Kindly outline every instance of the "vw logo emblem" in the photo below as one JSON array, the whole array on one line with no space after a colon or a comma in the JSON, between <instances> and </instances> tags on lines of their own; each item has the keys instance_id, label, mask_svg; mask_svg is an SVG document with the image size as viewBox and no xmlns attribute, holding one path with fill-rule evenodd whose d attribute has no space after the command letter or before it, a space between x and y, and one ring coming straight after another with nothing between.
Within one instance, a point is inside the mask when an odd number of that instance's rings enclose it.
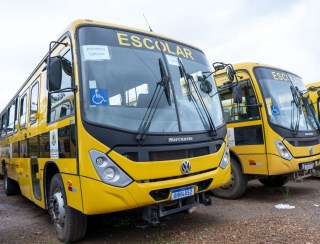
<instances>
[{"instance_id":1,"label":"vw logo emblem","mask_svg":"<svg viewBox=\"0 0 320 244\"><path fill-rule=\"evenodd\" d=\"M309 150L310 155L313 155L314 154L313 147L310 147Z\"/></svg>"},{"instance_id":2,"label":"vw logo emblem","mask_svg":"<svg viewBox=\"0 0 320 244\"><path fill-rule=\"evenodd\" d=\"M189 174L191 169L191 163L188 161L186 160L182 162L181 167L181 172L184 174Z\"/></svg>"}]
</instances>

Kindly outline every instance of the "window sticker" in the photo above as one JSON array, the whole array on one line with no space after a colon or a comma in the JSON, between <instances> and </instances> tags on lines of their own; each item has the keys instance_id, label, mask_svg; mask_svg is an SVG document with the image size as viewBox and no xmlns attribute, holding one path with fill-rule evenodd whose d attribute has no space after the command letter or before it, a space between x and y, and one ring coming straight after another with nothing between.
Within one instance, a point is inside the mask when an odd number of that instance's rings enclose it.
<instances>
[{"instance_id":1,"label":"window sticker","mask_svg":"<svg viewBox=\"0 0 320 244\"><path fill-rule=\"evenodd\" d=\"M59 152L58 139L59 141L58 134L58 129L53 129L55 130L50 131L50 158L59 158Z\"/></svg>"},{"instance_id":2,"label":"window sticker","mask_svg":"<svg viewBox=\"0 0 320 244\"><path fill-rule=\"evenodd\" d=\"M97 85L95 80L89 80L89 87L90 89L97 88Z\"/></svg>"},{"instance_id":3,"label":"window sticker","mask_svg":"<svg viewBox=\"0 0 320 244\"><path fill-rule=\"evenodd\" d=\"M270 108L271 108L272 115L276 116L280 115L280 111L278 106L273 105L272 104Z\"/></svg>"},{"instance_id":4,"label":"window sticker","mask_svg":"<svg viewBox=\"0 0 320 244\"><path fill-rule=\"evenodd\" d=\"M87 60L110 60L110 57L109 50L108 46L98 45L84 45L83 47L84 59Z\"/></svg>"},{"instance_id":5,"label":"window sticker","mask_svg":"<svg viewBox=\"0 0 320 244\"><path fill-rule=\"evenodd\" d=\"M179 66L178 57L170 55L167 54L166 56L167 60L170 65Z\"/></svg>"},{"instance_id":6,"label":"window sticker","mask_svg":"<svg viewBox=\"0 0 320 244\"><path fill-rule=\"evenodd\" d=\"M107 89L90 88L90 105L105 105L103 106L109 105L109 100L108 93Z\"/></svg>"}]
</instances>

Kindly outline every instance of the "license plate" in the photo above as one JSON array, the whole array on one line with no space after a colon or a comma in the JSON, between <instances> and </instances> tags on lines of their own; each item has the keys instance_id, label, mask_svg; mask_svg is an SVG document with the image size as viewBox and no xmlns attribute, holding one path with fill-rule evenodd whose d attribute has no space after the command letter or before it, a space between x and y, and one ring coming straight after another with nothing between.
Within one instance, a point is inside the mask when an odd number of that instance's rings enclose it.
<instances>
[{"instance_id":1,"label":"license plate","mask_svg":"<svg viewBox=\"0 0 320 244\"><path fill-rule=\"evenodd\" d=\"M314 167L314 163L305 163L302 165L302 169L307 170L313 169Z\"/></svg>"},{"instance_id":2,"label":"license plate","mask_svg":"<svg viewBox=\"0 0 320 244\"><path fill-rule=\"evenodd\" d=\"M170 192L172 192L171 196L171 200L174 200L183 198L194 195L194 186L187 186L189 187L178 188L180 189L175 189Z\"/></svg>"}]
</instances>

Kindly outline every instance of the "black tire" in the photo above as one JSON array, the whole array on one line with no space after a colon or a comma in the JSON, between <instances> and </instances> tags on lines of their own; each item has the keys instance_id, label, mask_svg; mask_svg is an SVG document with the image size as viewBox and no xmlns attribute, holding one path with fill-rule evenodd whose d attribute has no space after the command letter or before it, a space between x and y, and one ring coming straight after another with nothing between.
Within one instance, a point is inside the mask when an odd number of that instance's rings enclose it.
<instances>
[{"instance_id":1,"label":"black tire","mask_svg":"<svg viewBox=\"0 0 320 244\"><path fill-rule=\"evenodd\" d=\"M276 175L278 176L267 176L259 179L259 180L264 186L271 187L279 187L285 185L288 181L288 177L286 176L280 175Z\"/></svg>"},{"instance_id":2,"label":"black tire","mask_svg":"<svg viewBox=\"0 0 320 244\"><path fill-rule=\"evenodd\" d=\"M20 194L20 188L17 182L8 177L6 168L5 170L4 168L4 187L5 193L7 196L16 195Z\"/></svg>"},{"instance_id":3,"label":"black tire","mask_svg":"<svg viewBox=\"0 0 320 244\"><path fill-rule=\"evenodd\" d=\"M60 173L53 176L50 186L49 205L49 213L50 213L54 229L59 240L63 242L72 242L80 240L84 237L87 229L87 216L79 211L68 206L66 200L66 196L64 187L62 179Z\"/></svg>"},{"instance_id":4,"label":"black tire","mask_svg":"<svg viewBox=\"0 0 320 244\"><path fill-rule=\"evenodd\" d=\"M215 197L216 196L221 198L230 199L235 199L243 195L245 192L247 188L247 182L248 184L247 176L243 174L240 165L236 159L232 158L231 159L231 181L227 184L219 188L211 190Z\"/></svg>"}]
</instances>

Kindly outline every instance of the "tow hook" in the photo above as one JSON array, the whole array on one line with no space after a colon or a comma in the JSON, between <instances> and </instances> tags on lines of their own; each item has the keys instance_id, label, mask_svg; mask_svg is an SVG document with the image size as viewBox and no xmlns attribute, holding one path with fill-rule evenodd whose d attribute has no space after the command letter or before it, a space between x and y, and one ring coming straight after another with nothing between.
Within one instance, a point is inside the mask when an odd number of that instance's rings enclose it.
<instances>
[{"instance_id":1,"label":"tow hook","mask_svg":"<svg viewBox=\"0 0 320 244\"><path fill-rule=\"evenodd\" d=\"M157 209L153 208L149 206L147 207L145 207L143 211L142 218L143 219L145 220L152 225L156 225L159 224L159 218L158 214Z\"/></svg>"},{"instance_id":2,"label":"tow hook","mask_svg":"<svg viewBox=\"0 0 320 244\"><path fill-rule=\"evenodd\" d=\"M204 206L208 206L212 205L212 201L210 195L209 197L209 193L208 193L204 192L206 193L201 193L200 196L199 200L201 204L206 205Z\"/></svg>"}]
</instances>

